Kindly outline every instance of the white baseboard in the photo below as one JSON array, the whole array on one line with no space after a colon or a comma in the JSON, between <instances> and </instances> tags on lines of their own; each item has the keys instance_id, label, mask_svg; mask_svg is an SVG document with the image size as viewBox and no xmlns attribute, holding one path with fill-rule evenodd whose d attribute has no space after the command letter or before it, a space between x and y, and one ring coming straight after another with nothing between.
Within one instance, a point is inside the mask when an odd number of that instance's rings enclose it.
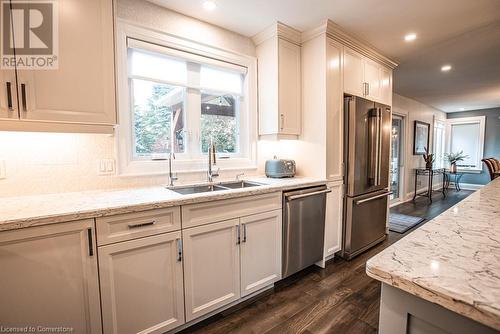
<instances>
[{"instance_id":1,"label":"white baseboard","mask_svg":"<svg viewBox=\"0 0 500 334\"><path fill-rule=\"evenodd\" d=\"M460 183L460 188L464 190L478 190L480 189L485 186L481 184L476 184ZM454 188L454 184L452 183L451 182L449 188Z\"/></svg>"}]
</instances>

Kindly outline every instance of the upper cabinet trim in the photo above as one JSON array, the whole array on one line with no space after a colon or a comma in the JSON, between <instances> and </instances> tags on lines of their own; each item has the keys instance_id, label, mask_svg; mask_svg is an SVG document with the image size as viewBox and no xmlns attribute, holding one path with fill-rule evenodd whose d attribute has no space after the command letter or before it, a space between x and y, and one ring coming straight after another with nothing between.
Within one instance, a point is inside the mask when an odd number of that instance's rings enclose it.
<instances>
[{"instance_id":1,"label":"upper cabinet trim","mask_svg":"<svg viewBox=\"0 0 500 334\"><path fill-rule=\"evenodd\" d=\"M282 39L299 46L301 45L301 37L302 33L299 31L285 24L278 21L261 32L252 37L252 39L255 45L258 45L271 38L276 37Z\"/></svg>"},{"instance_id":2,"label":"upper cabinet trim","mask_svg":"<svg viewBox=\"0 0 500 334\"><path fill-rule=\"evenodd\" d=\"M324 34L333 39L361 54L391 69L397 68L398 63L383 55L376 49L368 43L363 41L363 40L348 33L331 20L327 19L322 24L315 28L304 32L301 35L301 42L303 43L319 35Z\"/></svg>"}]
</instances>

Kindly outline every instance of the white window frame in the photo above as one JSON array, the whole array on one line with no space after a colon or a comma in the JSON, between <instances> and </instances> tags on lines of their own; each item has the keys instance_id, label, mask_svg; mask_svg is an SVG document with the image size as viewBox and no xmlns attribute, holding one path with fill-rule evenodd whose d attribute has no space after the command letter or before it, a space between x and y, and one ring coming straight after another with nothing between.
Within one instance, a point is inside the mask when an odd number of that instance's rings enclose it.
<instances>
[{"instance_id":1,"label":"white window frame","mask_svg":"<svg viewBox=\"0 0 500 334\"><path fill-rule=\"evenodd\" d=\"M463 172L476 173L480 173L482 170L482 160L484 152L485 129L486 116L475 116L471 117L455 118L447 119L446 124L446 151L449 153L451 149L451 144L452 126L460 124L479 124L479 144L477 149L478 153L475 162L476 168L469 168L459 167L457 171Z\"/></svg>"},{"instance_id":2,"label":"white window frame","mask_svg":"<svg viewBox=\"0 0 500 334\"><path fill-rule=\"evenodd\" d=\"M126 176L168 174L168 161L133 159L133 148L132 113L130 109L130 94L128 64L128 39L134 40L135 45L142 45L146 50L164 53L168 52L170 56L189 55L190 60L220 67L222 65L230 69L247 69L243 85L244 101L240 104L239 121L240 126L239 147L239 154L224 154L225 159L218 159L217 165L222 170L234 170L257 169L257 61L255 57L239 54L205 45L174 36L141 27L127 21L118 19L117 24L116 42L118 125L116 131L117 155L117 170L120 175ZM206 154L200 154L199 149L193 154L178 154L174 163L174 171L182 173L206 172ZM186 123L187 130L186 141L188 146L195 147L195 143L199 143L199 128ZM191 98L187 92L186 100Z\"/></svg>"}]
</instances>

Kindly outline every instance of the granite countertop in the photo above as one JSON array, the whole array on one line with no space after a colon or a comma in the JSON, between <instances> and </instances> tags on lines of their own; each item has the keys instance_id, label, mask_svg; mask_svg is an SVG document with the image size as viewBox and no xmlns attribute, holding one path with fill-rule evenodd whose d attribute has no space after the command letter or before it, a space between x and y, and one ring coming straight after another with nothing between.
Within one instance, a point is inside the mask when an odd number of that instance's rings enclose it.
<instances>
[{"instance_id":1,"label":"granite countertop","mask_svg":"<svg viewBox=\"0 0 500 334\"><path fill-rule=\"evenodd\" d=\"M326 180L299 177L282 179L272 179L264 177L246 178L245 179L263 184L262 186L185 195L179 194L163 186L114 190L103 190L16 197L0 198L0 231L9 230L75 220L148 210L152 209L246 196L255 195L304 187L325 184Z\"/></svg>"},{"instance_id":2,"label":"granite countertop","mask_svg":"<svg viewBox=\"0 0 500 334\"><path fill-rule=\"evenodd\" d=\"M370 259L367 263L366 270L368 275L380 281L436 304L500 331L500 178L498 178L431 221L427 223Z\"/></svg>"}]
</instances>

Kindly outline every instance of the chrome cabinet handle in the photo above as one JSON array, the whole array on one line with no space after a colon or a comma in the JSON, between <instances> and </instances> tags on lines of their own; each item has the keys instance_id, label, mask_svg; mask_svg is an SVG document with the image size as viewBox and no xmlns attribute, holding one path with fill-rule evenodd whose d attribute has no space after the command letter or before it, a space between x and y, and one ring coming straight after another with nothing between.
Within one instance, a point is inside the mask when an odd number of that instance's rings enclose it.
<instances>
[{"instance_id":1,"label":"chrome cabinet handle","mask_svg":"<svg viewBox=\"0 0 500 334\"><path fill-rule=\"evenodd\" d=\"M133 224L129 224L128 227L130 229L143 227L148 226L155 225L156 223L156 221L154 220L152 221L143 223Z\"/></svg>"},{"instance_id":2,"label":"chrome cabinet handle","mask_svg":"<svg viewBox=\"0 0 500 334\"><path fill-rule=\"evenodd\" d=\"M366 94L367 96L370 95L370 88L369 83L366 83Z\"/></svg>"},{"instance_id":3,"label":"chrome cabinet handle","mask_svg":"<svg viewBox=\"0 0 500 334\"><path fill-rule=\"evenodd\" d=\"M243 224L243 242L246 243L247 239L247 231L246 224Z\"/></svg>"},{"instance_id":4,"label":"chrome cabinet handle","mask_svg":"<svg viewBox=\"0 0 500 334\"><path fill-rule=\"evenodd\" d=\"M284 114L280 114L280 130L283 130L284 126Z\"/></svg>"},{"instance_id":5,"label":"chrome cabinet handle","mask_svg":"<svg viewBox=\"0 0 500 334\"><path fill-rule=\"evenodd\" d=\"M15 110L13 109L12 92L12 83L10 82L6 82L7 100L7 104L9 112Z\"/></svg>"},{"instance_id":6,"label":"chrome cabinet handle","mask_svg":"<svg viewBox=\"0 0 500 334\"><path fill-rule=\"evenodd\" d=\"M388 193L381 194L376 196L361 200L356 201L355 204L357 205L377 199L385 197L390 195L394 193L392 192L386 192Z\"/></svg>"},{"instance_id":7,"label":"chrome cabinet handle","mask_svg":"<svg viewBox=\"0 0 500 334\"><path fill-rule=\"evenodd\" d=\"M240 225L235 226L237 227L237 245L241 244L240 231Z\"/></svg>"},{"instance_id":8,"label":"chrome cabinet handle","mask_svg":"<svg viewBox=\"0 0 500 334\"><path fill-rule=\"evenodd\" d=\"M89 255L91 258L94 254L93 246L92 229L90 228L87 229L88 245L89 251Z\"/></svg>"},{"instance_id":9,"label":"chrome cabinet handle","mask_svg":"<svg viewBox=\"0 0 500 334\"><path fill-rule=\"evenodd\" d=\"M286 196L287 200L293 200L302 198L316 195L329 193L333 190L329 189L325 189L325 190L318 191L310 193L302 194L298 195Z\"/></svg>"},{"instance_id":10,"label":"chrome cabinet handle","mask_svg":"<svg viewBox=\"0 0 500 334\"><path fill-rule=\"evenodd\" d=\"M26 112L28 111L27 106L27 97L26 84L22 83L21 86L21 93L22 107L24 112Z\"/></svg>"},{"instance_id":11,"label":"chrome cabinet handle","mask_svg":"<svg viewBox=\"0 0 500 334\"><path fill-rule=\"evenodd\" d=\"M177 241L177 248L178 254L177 261L180 262L182 261L182 239L178 238Z\"/></svg>"}]
</instances>

